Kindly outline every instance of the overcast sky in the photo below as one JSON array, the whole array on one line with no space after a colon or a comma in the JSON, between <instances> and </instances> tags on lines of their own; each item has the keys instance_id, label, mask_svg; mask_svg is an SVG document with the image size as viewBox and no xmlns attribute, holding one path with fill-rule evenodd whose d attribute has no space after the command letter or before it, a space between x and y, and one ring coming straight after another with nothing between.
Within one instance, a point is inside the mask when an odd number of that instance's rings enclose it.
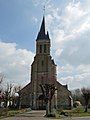
<instances>
[{"instance_id":1,"label":"overcast sky","mask_svg":"<svg viewBox=\"0 0 90 120\"><path fill-rule=\"evenodd\" d=\"M90 0L42 0L29 0L0 0L0 72L4 73L6 77L4 82L11 82L14 84L23 85L23 86L30 82L30 72L31 66L30 66L34 58L36 50L36 37L40 28L41 23L43 15L43 7L45 4L46 8L45 15L46 23L46 27L48 30L50 35L51 41L51 54L53 59L54 57L55 62L57 65L57 77L58 81L62 84L66 84L68 85L70 90L78 88L86 87L90 87Z\"/></svg>"}]
</instances>

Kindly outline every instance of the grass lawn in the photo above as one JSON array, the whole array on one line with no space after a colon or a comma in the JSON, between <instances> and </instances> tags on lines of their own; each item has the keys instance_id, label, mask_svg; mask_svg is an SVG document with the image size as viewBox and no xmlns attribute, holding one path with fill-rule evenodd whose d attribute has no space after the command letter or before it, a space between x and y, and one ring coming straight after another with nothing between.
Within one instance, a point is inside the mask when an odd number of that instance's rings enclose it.
<instances>
[{"instance_id":1,"label":"grass lawn","mask_svg":"<svg viewBox=\"0 0 90 120\"><path fill-rule=\"evenodd\" d=\"M75 108L71 110L63 110L63 112L67 113L67 116L61 115L61 113L60 115L61 111L58 111L56 115L56 119L57 118L61 119L59 118L73 117L83 117L90 116L90 109L88 109L88 112L83 112L86 110L83 108ZM17 115L15 114L20 114L24 113L28 111L30 111L30 109L23 109L19 110L8 110L6 114L2 116L0 116L0 119L7 117Z\"/></svg>"},{"instance_id":2,"label":"grass lawn","mask_svg":"<svg viewBox=\"0 0 90 120\"><path fill-rule=\"evenodd\" d=\"M27 111L27 109L22 109L18 110L7 110L7 111L4 115L0 116L0 119L7 117L13 116L17 114L21 114Z\"/></svg>"},{"instance_id":3,"label":"grass lawn","mask_svg":"<svg viewBox=\"0 0 90 120\"><path fill-rule=\"evenodd\" d=\"M88 109L88 112L83 112L86 110L83 108L77 108L74 110L72 110L72 115L76 117L78 116L79 117L90 116L90 109Z\"/></svg>"},{"instance_id":4,"label":"grass lawn","mask_svg":"<svg viewBox=\"0 0 90 120\"><path fill-rule=\"evenodd\" d=\"M62 110L67 113L68 113L68 117L81 117L90 116L90 109L88 109L88 112L83 112L86 110L83 108L75 108L72 110ZM66 117L64 115L60 115L60 117Z\"/></svg>"}]
</instances>

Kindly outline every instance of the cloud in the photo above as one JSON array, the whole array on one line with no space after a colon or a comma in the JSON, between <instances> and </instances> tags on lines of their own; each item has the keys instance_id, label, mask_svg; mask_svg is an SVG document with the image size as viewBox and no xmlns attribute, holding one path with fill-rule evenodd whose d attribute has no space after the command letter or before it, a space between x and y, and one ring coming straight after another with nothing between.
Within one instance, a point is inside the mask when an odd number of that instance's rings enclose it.
<instances>
[{"instance_id":1,"label":"cloud","mask_svg":"<svg viewBox=\"0 0 90 120\"><path fill-rule=\"evenodd\" d=\"M51 8L48 12L48 14L46 17L47 23L49 27L51 36L52 44L52 52L53 50L55 54L52 53L53 57L54 57L58 67L58 80L63 84L64 84L68 83L70 87L68 88L72 89L76 88L80 88L84 86L90 86L90 81L89 83L90 75L90 7L87 5L90 4L90 1L87 0L84 2L80 0L76 1L78 2L72 1L74 2L70 2L61 10L58 5L57 7L51 4Z\"/></svg>"},{"instance_id":2,"label":"cloud","mask_svg":"<svg viewBox=\"0 0 90 120\"><path fill-rule=\"evenodd\" d=\"M42 6L46 5L46 23L48 27L50 34L51 39L51 43L52 55L56 62L58 69L58 81L63 84L68 84L70 89L80 88L84 86L90 86L90 81L89 83L90 75L90 33L90 0L84 0L86 1L78 0L72 0L72 2L69 2L69 0L67 4L61 1L59 2L66 5L62 5L63 7L63 8L59 5L61 4L55 4L50 0L46 2L46 0L43 1L39 0L34 0L33 3L36 6L40 7L40 5ZM23 62L22 60L22 64L25 64L24 60Z\"/></svg>"},{"instance_id":3,"label":"cloud","mask_svg":"<svg viewBox=\"0 0 90 120\"><path fill-rule=\"evenodd\" d=\"M41 1L43 0L33 0L33 5L36 6L41 6L39 5L45 6L50 5L48 4L52 1L50 0L46 1L46 0Z\"/></svg>"},{"instance_id":4,"label":"cloud","mask_svg":"<svg viewBox=\"0 0 90 120\"><path fill-rule=\"evenodd\" d=\"M65 78L65 76L60 78L59 81L59 82L63 84L67 84L68 85L70 90L76 89L79 88L79 89L83 87L90 87L90 79L89 81L90 77L90 74L88 73L89 74L85 73L84 74L80 74L73 76L74 75L70 76L66 76Z\"/></svg>"},{"instance_id":5,"label":"cloud","mask_svg":"<svg viewBox=\"0 0 90 120\"><path fill-rule=\"evenodd\" d=\"M61 61L58 63L65 64L70 64L76 66L76 65L85 64L90 64L90 39L89 41L90 35L90 17L89 19L90 14L89 10L83 10L81 4L81 2L76 2L78 3L69 3L63 10L62 14L59 14L61 10L58 8L57 7L57 11L55 11L54 6L51 11L52 11L51 14L47 15L47 20L49 25L51 21L52 26L49 26L50 28L51 33L52 37L52 46L55 46L51 48L54 49L55 53L55 59L56 57L57 61ZM56 16L55 13L56 12Z\"/></svg>"},{"instance_id":6,"label":"cloud","mask_svg":"<svg viewBox=\"0 0 90 120\"><path fill-rule=\"evenodd\" d=\"M38 21L38 19L37 18L33 16L32 19L36 24Z\"/></svg>"},{"instance_id":7,"label":"cloud","mask_svg":"<svg viewBox=\"0 0 90 120\"><path fill-rule=\"evenodd\" d=\"M28 81L29 82L30 80L30 67L32 66L30 66L32 62L34 55L31 51L27 51L26 49L17 49L17 47L16 43L10 43L0 42L0 72L3 72L5 74L6 78L5 82L7 83L8 82L12 82L14 84L26 85Z\"/></svg>"},{"instance_id":8,"label":"cloud","mask_svg":"<svg viewBox=\"0 0 90 120\"><path fill-rule=\"evenodd\" d=\"M65 84L67 83L69 85L69 89L80 88L84 86L90 86L90 59L90 9L90 0L84 0L86 1L79 0L75 0L77 1L72 0L72 2L68 2L68 4L65 4L66 3L60 1L60 3L64 4L66 5L61 5L64 6L60 8L60 4L55 4L50 0L46 1L46 0L43 1L39 0L33 0L33 2L34 6L38 6L38 7L46 5L46 20L48 28L50 33L51 43L52 55L55 60L58 67L58 81L60 81L60 83ZM17 45L14 43L8 43L0 42L0 71L4 72L6 75L6 79L7 81L11 81L15 83L21 83L24 85L26 85L28 81L29 83L30 65L32 62L34 55L32 52L25 49L17 49ZM37 23L37 18L33 16L32 20Z\"/></svg>"}]
</instances>

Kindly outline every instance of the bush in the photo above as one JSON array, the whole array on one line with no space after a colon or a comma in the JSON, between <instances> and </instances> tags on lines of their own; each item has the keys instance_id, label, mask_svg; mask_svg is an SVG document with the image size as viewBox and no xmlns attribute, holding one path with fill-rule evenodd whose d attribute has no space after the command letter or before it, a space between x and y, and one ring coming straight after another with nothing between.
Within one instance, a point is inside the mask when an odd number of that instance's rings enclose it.
<instances>
[{"instance_id":1,"label":"bush","mask_svg":"<svg viewBox=\"0 0 90 120\"><path fill-rule=\"evenodd\" d=\"M73 105L75 108L82 106L81 105L80 101L75 101Z\"/></svg>"},{"instance_id":2,"label":"bush","mask_svg":"<svg viewBox=\"0 0 90 120\"><path fill-rule=\"evenodd\" d=\"M6 115L8 110L5 108L0 108L0 116L5 116Z\"/></svg>"}]
</instances>

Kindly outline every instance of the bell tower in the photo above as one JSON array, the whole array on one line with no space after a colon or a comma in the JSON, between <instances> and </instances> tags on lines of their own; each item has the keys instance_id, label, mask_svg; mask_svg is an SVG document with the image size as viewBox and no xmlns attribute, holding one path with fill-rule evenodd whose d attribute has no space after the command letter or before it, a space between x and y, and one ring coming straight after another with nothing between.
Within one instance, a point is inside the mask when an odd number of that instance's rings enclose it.
<instances>
[{"instance_id":1,"label":"bell tower","mask_svg":"<svg viewBox=\"0 0 90 120\"><path fill-rule=\"evenodd\" d=\"M37 37L36 42L36 54L41 54L39 55L43 54L47 54L50 55L50 40L48 30L46 33L45 26L45 18L43 15L43 18L40 30Z\"/></svg>"},{"instance_id":2,"label":"bell tower","mask_svg":"<svg viewBox=\"0 0 90 120\"><path fill-rule=\"evenodd\" d=\"M45 22L45 18L44 15L41 24L40 29L37 36L36 41L36 53L33 61L31 65L31 78L30 83L25 86L21 91L21 106L30 107L33 109L44 109L46 108L45 99L41 89L40 85L45 86L45 84L47 84L54 85L57 89L57 90L54 95L51 101L52 108L63 108L70 108L71 105L72 107L72 103L71 94L69 90L68 90L66 85L61 85L57 80L56 66L57 66L52 58L50 54L50 47L51 47L49 34L47 30L46 32Z\"/></svg>"},{"instance_id":3,"label":"bell tower","mask_svg":"<svg viewBox=\"0 0 90 120\"><path fill-rule=\"evenodd\" d=\"M45 104L43 99L41 102L41 104L39 100L40 96L42 93L40 86L40 84L44 85L45 84L54 84L55 86L56 82L56 65L50 54L50 40L48 30L46 33L45 26L45 18L43 15L43 17L40 29L37 36L36 41L36 54L34 58L34 60L31 66L31 78L32 88L33 94L32 92L33 97L32 102L33 109L41 109L45 108ZM53 106L55 104L54 102Z\"/></svg>"}]
</instances>

